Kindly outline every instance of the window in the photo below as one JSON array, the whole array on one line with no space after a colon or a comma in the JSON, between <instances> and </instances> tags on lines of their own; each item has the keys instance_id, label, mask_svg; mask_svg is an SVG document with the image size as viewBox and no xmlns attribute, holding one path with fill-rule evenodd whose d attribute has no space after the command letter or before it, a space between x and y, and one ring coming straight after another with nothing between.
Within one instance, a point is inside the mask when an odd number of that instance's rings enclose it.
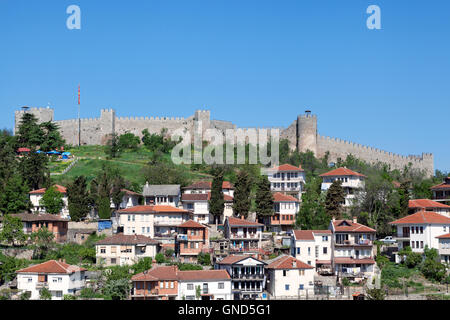
<instances>
[{"instance_id":1,"label":"window","mask_svg":"<svg viewBox=\"0 0 450 320\"><path fill-rule=\"evenodd\" d=\"M305 270L304 269L300 269L299 271L299 275L302 276L306 275L305 274Z\"/></svg>"},{"instance_id":2,"label":"window","mask_svg":"<svg viewBox=\"0 0 450 320\"><path fill-rule=\"evenodd\" d=\"M311 249L312 248L308 247L308 255L311 255Z\"/></svg>"},{"instance_id":3,"label":"window","mask_svg":"<svg viewBox=\"0 0 450 320\"><path fill-rule=\"evenodd\" d=\"M327 254L327 247L323 247L323 254Z\"/></svg>"},{"instance_id":4,"label":"window","mask_svg":"<svg viewBox=\"0 0 450 320\"><path fill-rule=\"evenodd\" d=\"M111 258L111 264L114 265L117 263L116 260L116 258Z\"/></svg>"},{"instance_id":5,"label":"window","mask_svg":"<svg viewBox=\"0 0 450 320\"><path fill-rule=\"evenodd\" d=\"M106 247L100 247L100 253L105 254L106 252Z\"/></svg>"},{"instance_id":6,"label":"window","mask_svg":"<svg viewBox=\"0 0 450 320\"><path fill-rule=\"evenodd\" d=\"M172 280L170 283L170 288L174 289L172 288L174 288L174 283Z\"/></svg>"},{"instance_id":7,"label":"window","mask_svg":"<svg viewBox=\"0 0 450 320\"><path fill-rule=\"evenodd\" d=\"M142 227L142 234L146 233L145 232L145 227Z\"/></svg>"},{"instance_id":8,"label":"window","mask_svg":"<svg viewBox=\"0 0 450 320\"><path fill-rule=\"evenodd\" d=\"M423 241L420 241L420 248L423 248L424 246L424 245Z\"/></svg>"},{"instance_id":9,"label":"window","mask_svg":"<svg viewBox=\"0 0 450 320\"><path fill-rule=\"evenodd\" d=\"M287 271L285 270L283 270L283 276L285 277L287 273Z\"/></svg>"},{"instance_id":10,"label":"window","mask_svg":"<svg viewBox=\"0 0 450 320\"><path fill-rule=\"evenodd\" d=\"M285 290L288 291L289 291L289 285L285 285Z\"/></svg>"},{"instance_id":11,"label":"window","mask_svg":"<svg viewBox=\"0 0 450 320\"><path fill-rule=\"evenodd\" d=\"M218 289L224 289L224 283L218 283Z\"/></svg>"},{"instance_id":12,"label":"window","mask_svg":"<svg viewBox=\"0 0 450 320\"><path fill-rule=\"evenodd\" d=\"M114 253L115 255L117 248L116 246L115 246L111 246L111 253Z\"/></svg>"},{"instance_id":13,"label":"window","mask_svg":"<svg viewBox=\"0 0 450 320\"><path fill-rule=\"evenodd\" d=\"M187 290L193 290L194 289L193 284L187 284Z\"/></svg>"},{"instance_id":14,"label":"window","mask_svg":"<svg viewBox=\"0 0 450 320\"><path fill-rule=\"evenodd\" d=\"M300 255L300 249L302 248L298 247L297 248L297 254Z\"/></svg>"},{"instance_id":15,"label":"window","mask_svg":"<svg viewBox=\"0 0 450 320\"><path fill-rule=\"evenodd\" d=\"M168 289L169 287L169 282L167 282L169 281L165 282L165 288Z\"/></svg>"},{"instance_id":16,"label":"window","mask_svg":"<svg viewBox=\"0 0 450 320\"><path fill-rule=\"evenodd\" d=\"M421 226L420 229L420 234L423 234L423 226Z\"/></svg>"},{"instance_id":17,"label":"window","mask_svg":"<svg viewBox=\"0 0 450 320\"><path fill-rule=\"evenodd\" d=\"M413 241L411 241L411 248L415 248L414 244L416 243Z\"/></svg>"},{"instance_id":18,"label":"window","mask_svg":"<svg viewBox=\"0 0 450 320\"><path fill-rule=\"evenodd\" d=\"M322 236L322 240L323 242L327 242L328 240L328 236Z\"/></svg>"},{"instance_id":19,"label":"window","mask_svg":"<svg viewBox=\"0 0 450 320\"><path fill-rule=\"evenodd\" d=\"M160 288L163 289L164 287L164 283L162 280L160 283Z\"/></svg>"},{"instance_id":20,"label":"window","mask_svg":"<svg viewBox=\"0 0 450 320\"><path fill-rule=\"evenodd\" d=\"M304 290L304 285L302 284L300 284L299 287L300 290Z\"/></svg>"},{"instance_id":21,"label":"window","mask_svg":"<svg viewBox=\"0 0 450 320\"><path fill-rule=\"evenodd\" d=\"M55 291L56 298L57 296L59 298L63 296L62 292L63 293L62 291Z\"/></svg>"},{"instance_id":22,"label":"window","mask_svg":"<svg viewBox=\"0 0 450 320\"><path fill-rule=\"evenodd\" d=\"M131 215L126 216L128 217L128 221L131 221Z\"/></svg>"}]
</instances>

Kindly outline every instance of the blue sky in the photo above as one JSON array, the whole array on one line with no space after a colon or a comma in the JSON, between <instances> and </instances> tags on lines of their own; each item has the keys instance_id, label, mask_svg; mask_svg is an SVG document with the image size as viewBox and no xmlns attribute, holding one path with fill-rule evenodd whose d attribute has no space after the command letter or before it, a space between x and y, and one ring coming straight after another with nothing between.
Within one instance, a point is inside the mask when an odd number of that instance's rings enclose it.
<instances>
[{"instance_id":1,"label":"blue sky","mask_svg":"<svg viewBox=\"0 0 450 320\"><path fill-rule=\"evenodd\" d=\"M14 111L22 106L53 106L57 120L77 117L77 84L82 84L82 117L98 117L102 108L114 108L119 116L191 116L195 109L210 109L212 118L231 121L242 127L265 126L289 126L298 114L309 108L319 117L319 133L406 155L432 151L435 156L435 168L450 171L449 125L450 113L450 41L450 1L312 0L216 0L102 1L98 0L44 1L0 0L0 127L13 128ZM71 3L81 7L81 30L67 30L66 25L66 9ZM366 28L367 8L371 3L381 7L381 30L370 30Z\"/></svg>"}]
</instances>

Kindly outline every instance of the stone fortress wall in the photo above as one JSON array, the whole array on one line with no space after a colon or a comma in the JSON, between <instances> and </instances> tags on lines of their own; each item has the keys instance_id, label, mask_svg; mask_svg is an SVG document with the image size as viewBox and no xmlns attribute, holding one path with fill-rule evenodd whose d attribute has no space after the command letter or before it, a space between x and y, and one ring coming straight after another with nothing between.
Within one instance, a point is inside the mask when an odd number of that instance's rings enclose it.
<instances>
[{"instance_id":1,"label":"stone fortress wall","mask_svg":"<svg viewBox=\"0 0 450 320\"><path fill-rule=\"evenodd\" d=\"M335 162L338 158L345 159L347 155L351 154L356 157L371 163L382 162L389 164L392 169L402 169L410 163L415 169L424 170L428 176L434 175L434 165L433 154L427 153L416 155L404 156L336 138L322 136L318 134L317 117L309 112L298 116L288 128L264 128L265 129L280 129L280 138L289 140L290 149L297 149L302 152L309 150L313 151L316 156L323 157L328 150L329 154L329 161ZM160 133L162 129L166 128L169 135L176 130L181 128L193 134L196 123L201 120L203 132L210 127L223 131L228 129L259 130L263 128L238 128L232 122L211 119L209 110L196 110L194 114L188 118L176 117L118 117L113 109L102 109L99 118L80 119L81 145L105 145L112 133L121 134L130 132L142 138L142 130L147 129L151 133ZM22 116L25 112L33 113L40 122L52 121L59 125L61 133L68 144L78 145L78 119L54 120L54 109L48 108L30 108L26 111L22 110L15 112L15 126L14 131L16 132Z\"/></svg>"}]
</instances>

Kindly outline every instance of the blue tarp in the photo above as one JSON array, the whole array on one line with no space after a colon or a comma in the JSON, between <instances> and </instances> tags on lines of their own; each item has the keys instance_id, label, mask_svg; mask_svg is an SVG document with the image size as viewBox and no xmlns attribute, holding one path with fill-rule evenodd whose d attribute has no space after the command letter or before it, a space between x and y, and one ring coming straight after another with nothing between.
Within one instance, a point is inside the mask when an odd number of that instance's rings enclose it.
<instances>
[{"instance_id":1,"label":"blue tarp","mask_svg":"<svg viewBox=\"0 0 450 320\"><path fill-rule=\"evenodd\" d=\"M69 156L72 154L69 152L63 152L62 155L64 156L65 155Z\"/></svg>"},{"instance_id":2,"label":"blue tarp","mask_svg":"<svg viewBox=\"0 0 450 320\"><path fill-rule=\"evenodd\" d=\"M98 230L99 232L106 229L110 229L112 228L112 224L111 220L100 220L102 221L98 221Z\"/></svg>"},{"instance_id":3,"label":"blue tarp","mask_svg":"<svg viewBox=\"0 0 450 320\"><path fill-rule=\"evenodd\" d=\"M60 154L60 152L56 151L51 151L47 152L47 154Z\"/></svg>"}]
</instances>

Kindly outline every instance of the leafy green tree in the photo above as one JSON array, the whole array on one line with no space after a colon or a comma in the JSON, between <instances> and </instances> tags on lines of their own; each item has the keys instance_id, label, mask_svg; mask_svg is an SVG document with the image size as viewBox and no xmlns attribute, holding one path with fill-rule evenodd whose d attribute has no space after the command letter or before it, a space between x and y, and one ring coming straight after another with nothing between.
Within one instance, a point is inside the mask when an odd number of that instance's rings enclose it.
<instances>
[{"instance_id":1,"label":"leafy green tree","mask_svg":"<svg viewBox=\"0 0 450 320\"><path fill-rule=\"evenodd\" d=\"M166 259L164 255L165 254L159 253L155 255L155 259L158 264L160 264L166 262Z\"/></svg>"},{"instance_id":2,"label":"leafy green tree","mask_svg":"<svg viewBox=\"0 0 450 320\"><path fill-rule=\"evenodd\" d=\"M179 184L183 187L189 185L190 181L189 175L183 166L177 166L172 163L162 162L155 163L150 163L142 169L142 174L146 181L150 181L154 184L158 185L165 184Z\"/></svg>"},{"instance_id":3,"label":"leafy green tree","mask_svg":"<svg viewBox=\"0 0 450 320\"><path fill-rule=\"evenodd\" d=\"M214 216L214 222L217 224L223 214L224 210L224 196L222 187L224 179L223 176L223 170L217 169L215 172L211 188L211 197L209 201L208 201L210 213Z\"/></svg>"},{"instance_id":4,"label":"leafy green tree","mask_svg":"<svg viewBox=\"0 0 450 320\"><path fill-rule=\"evenodd\" d=\"M0 212L5 214L22 212L28 210L30 207L29 194L28 196L29 189L25 182L24 182L19 174L12 176L3 181L3 185L0 186Z\"/></svg>"},{"instance_id":5,"label":"leafy green tree","mask_svg":"<svg viewBox=\"0 0 450 320\"><path fill-rule=\"evenodd\" d=\"M238 174L237 180L235 185L235 189L233 201L233 209L236 214L245 218L247 218L249 212L251 207L251 181L248 173L244 170L240 170Z\"/></svg>"},{"instance_id":6,"label":"leafy green tree","mask_svg":"<svg viewBox=\"0 0 450 320\"><path fill-rule=\"evenodd\" d=\"M131 150L135 151L137 150L140 143L140 140L138 136L136 136L132 133L126 133L119 136L119 140L118 144L120 150Z\"/></svg>"},{"instance_id":7,"label":"leafy green tree","mask_svg":"<svg viewBox=\"0 0 450 320\"><path fill-rule=\"evenodd\" d=\"M48 165L48 160L47 156L43 153L37 153L33 151L26 156L21 159L19 167L23 178L27 185L34 190L44 187L48 186L50 179Z\"/></svg>"},{"instance_id":8,"label":"leafy green tree","mask_svg":"<svg viewBox=\"0 0 450 320\"><path fill-rule=\"evenodd\" d=\"M274 201L272 193L270 187L270 183L267 176L263 174L259 179L257 183L257 187L255 199L256 205L256 211L258 218L265 220L270 217L274 215ZM264 222L267 223L267 221Z\"/></svg>"},{"instance_id":9,"label":"leafy green tree","mask_svg":"<svg viewBox=\"0 0 450 320\"><path fill-rule=\"evenodd\" d=\"M10 243L14 246L22 243L27 239L23 231L23 224L20 218L9 215L5 215L2 222L3 226L0 232L0 241Z\"/></svg>"},{"instance_id":10,"label":"leafy green tree","mask_svg":"<svg viewBox=\"0 0 450 320\"><path fill-rule=\"evenodd\" d=\"M424 256L425 258L420 268L422 273L427 279L439 282L446 278L446 266L438 261L439 259L439 254L437 250L433 248L429 248L428 246L425 246L424 251Z\"/></svg>"},{"instance_id":11,"label":"leafy green tree","mask_svg":"<svg viewBox=\"0 0 450 320\"><path fill-rule=\"evenodd\" d=\"M40 259L44 258L46 253L54 246L54 234L47 229L46 227L43 227L32 233L30 238L34 244L34 253L33 255L39 259Z\"/></svg>"},{"instance_id":12,"label":"leafy green tree","mask_svg":"<svg viewBox=\"0 0 450 320\"><path fill-rule=\"evenodd\" d=\"M87 216L93 203L92 199L87 189L87 182L85 176L79 176L71 183L67 187L68 206L69 212L70 217L72 221L79 221Z\"/></svg>"},{"instance_id":13,"label":"leafy green tree","mask_svg":"<svg viewBox=\"0 0 450 320\"><path fill-rule=\"evenodd\" d=\"M113 300L126 300L131 289L131 284L129 280L124 278L123 279L111 280L106 283L104 288L103 289L103 293L106 297L110 297Z\"/></svg>"},{"instance_id":14,"label":"leafy green tree","mask_svg":"<svg viewBox=\"0 0 450 320\"><path fill-rule=\"evenodd\" d=\"M98 214L101 220L102 219L110 219L111 217L111 209L110 198L106 196L104 196L100 198L98 204Z\"/></svg>"},{"instance_id":15,"label":"leafy green tree","mask_svg":"<svg viewBox=\"0 0 450 320\"><path fill-rule=\"evenodd\" d=\"M64 300L77 300L77 297L74 295L68 294L64 294L63 299Z\"/></svg>"},{"instance_id":16,"label":"leafy green tree","mask_svg":"<svg viewBox=\"0 0 450 320\"><path fill-rule=\"evenodd\" d=\"M366 295L369 301L370 300L385 300L385 290L383 289L371 288L373 289L366 289Z\"/></svg>"},{"instance_id":17,"label":"leafy green tree","mask_svg":"<svg viewBox=\"0 0 450 320\"><path fill-rule=\"evenodd\" d=\"M211 258L209 253L206 253L200 252L197 257L197 260L199 264L204 265L211 265Z\"/></svg>"},{"instance_id":18,"label":"leafy green tree","mask_svg":"<svg viewBox=\"0 0 450 320\"><path fill-rule=\"evenodd\" d=\"M302 194L302 202L296 221L296 227L304 230L308 230L327 229L330 222L330 218L327 213L325 207L325 200L324 195L320 191L321 183L321 179L318 177L311 177L309 181L305 185L305 193Z\"/></svg>"},{"instance_id":19,"label":"leafy green tree","mask_svg":"<svg viewBox=\"0 0 450 320\"><path fill-rule=\"evenodd\" d=\"M145 257L141 259L139 259L139 261L130 268L134 271L133 274L136 274L141 273L152 268L152 259L149 257Z\"/></svg>"},{"instance_id":20,"label":"leafy green tree","mask_svg":"<svg viewBox=\"0 0 450 320\"><path fill-rule=\"evenodd\" d=\"M342 207L345 200L345 194L344 190L342 186L342 181L336 179L331 185L328 190L326 194L325 207L327 212L330 217L334 217L340 219L342 215Z\"/></svg>"},{"instance_id":21,"label":"leafy green tree","mask_svg":"<svg viewBox=\"0 0 450 320\"><path fill-rule=\"evenodd\" d=\"M21 300L29 300L31 297L31 292L27 291L26 291L22 293L21 292L20 299Z\"/></svg>"},{"instance_id":22,"label":"leafy green tree","mask_svg":"<svg viewBox=\"0 0 450 320\"><path fill-rule=\"evenodd\" d=\"M91 197L93 200L94 207L98 212L100 218L105 219L109 219L111 215L111 192L113 188L115 181L118 181L120 174L118 170L114 169L107 165L103 165L102 169L98 175L91 181L91 187L90 189Z\"/></svg>"},{"instance_id":23,"label":"leafy green tree","mask_svg":"<svg viewBox=\"0 0 450 320\"><path fill-rule=\"evenodd\" d=\"M42 288L40 291L40 300L50 300L52 299L52 295L48 288Z\"/></svg>"},{"instance_id":24,"label":"leafy green tree","mask_svg":"<svg viewBox=\"0 0 450 320\"><path fill-rule=\"evenodd\" d=\"M60 148L65 145L65 141L62 137L59 131L59 126L53 122L45 122L40 124L41 131L43 132L42 141L40 147L41 150L46 152Z\"/></svg>"},{"instance_id":25,"label":"leafy green tree","mask_svg":"<svg viewBox=\"0 0 450 320\"><path fill-rule=\"evenodd\" d=\"M122 190L126 187L126 183L122 176L118 176L113 179L112 183L111 194L111 199L115 206L116 210L118 210L125 194L126 193Z\"/></svg>"},{"instance_id":26,"label":"leafy green tree","mask_svg":"<svg viewBox=\"0 0 450 320\"><path fill-rule=\"evenodd\" d=\"M18 259L14 257L8 256L5 255L0 252L0 284L13 280L16 276L16 271L24 268L28 267L31 262L31 261L24 259Z\"/></svg>"},{"instance_id":27,"label":"leafy green tree","mask_svg":"<svg viewBox=\"0 0 450 320\"><path fill-rule=\"evenodd\" d=\"M45 207L47 213L54 214L59 214L63 208L64 206L63 195L58 190L55 186L51 186L53 187L48 188L42 197L40 201L40 205L44 207Z\"/></svg>"},{"instance_id":28,"label":"leafy green tree","mask_svg":"<svg viewBox=\"0 0 450 320\"><path fill-rule=\"evenodd\" d=\"M113 133L108 141L105 149L105 153L111 158L115 158L120 157L120 152L119 139L117 135L117 134Z\"/></svg>"}]
</instances>

